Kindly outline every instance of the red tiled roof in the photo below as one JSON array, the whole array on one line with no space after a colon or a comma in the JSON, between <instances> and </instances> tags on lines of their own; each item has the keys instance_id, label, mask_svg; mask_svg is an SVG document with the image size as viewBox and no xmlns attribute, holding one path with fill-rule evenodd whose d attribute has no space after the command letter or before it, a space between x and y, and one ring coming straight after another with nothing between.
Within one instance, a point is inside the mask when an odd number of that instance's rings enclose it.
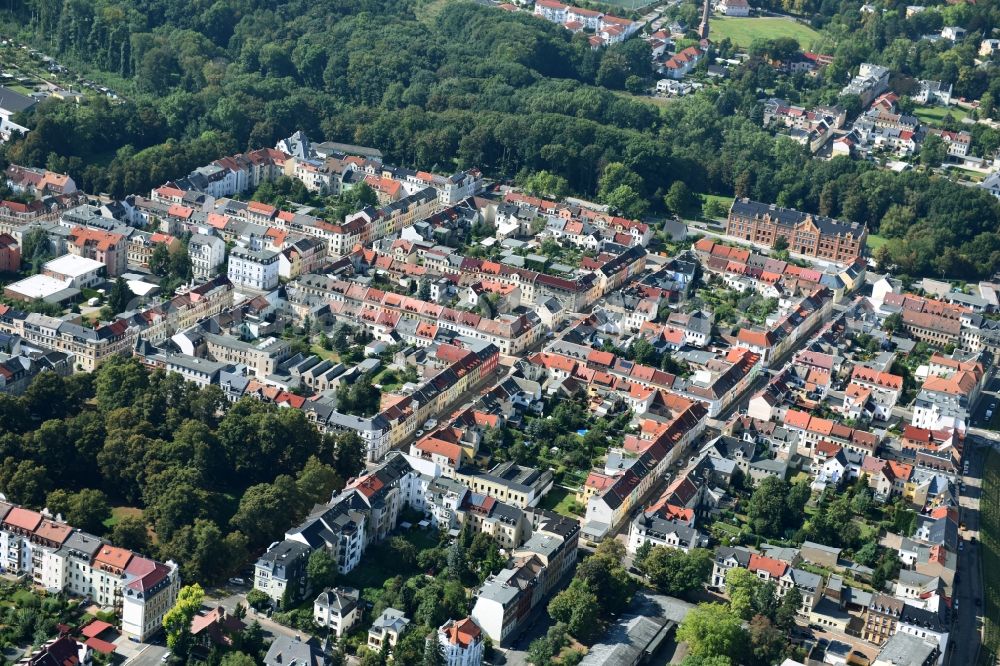
<instances>
[{"instance_id":1,"label":"red tiled roof","mask_svg":"<svg viewBox=\"0 0 1000 666\"><path fill-rule=\"evenodd\" d=\"M755 554L751 554L748 569L753 572L761 571L765 571L773 578L779 578L783 576L788 568L787 564L779 560L768 557Z\"/></svg>"},{"instance_id":2,"label":"red tiled roof","mask_svg":"<svg viewBox=\"0 0 1000 666\"><path fill-rule=\"evenodd\" d=\"M14 507L8 514L3 523L20 529L33 532L39 525L42 520L41 514L19 507Z\"/></svg>"},{"instance_id":3,"label":"red tiled roof","mask_svg":"<svg viewBox=\"0 0 1000 666\"><path fill-rule=\"evenodd\" d=\"M95 619L80 629L81 634L87 638L93 638L98 636L105 631L112 628L112 625L106 622Z\"/></svg>"},{"instance_id":4,"label":"red tiled roof","mask_svg":"<svg viewBox=\"0 0 1000 666\"><path fill-rule=\"evenodd\" d=\"M465 619L455 622L448 628L446 632L449 642L455 645L459 645L464 648L469 646L479 638L481 634L481 630L471 618L465 618Z\"/></svg>"}]
</instances>

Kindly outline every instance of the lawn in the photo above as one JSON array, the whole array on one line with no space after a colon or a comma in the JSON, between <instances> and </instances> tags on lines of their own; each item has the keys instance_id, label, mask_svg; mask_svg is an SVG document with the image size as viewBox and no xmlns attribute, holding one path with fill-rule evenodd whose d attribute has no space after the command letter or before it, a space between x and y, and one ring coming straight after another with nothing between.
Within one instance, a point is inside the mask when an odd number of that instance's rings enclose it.
<instances>
[{"instance_id":1,"label":"lawn","mask_svg":"<svg viewBox=\"0 0 1000 666\"><path fill-rule=\"evenodd\" d=\"M956 121L960 121L968 115L967 111L959 107L926 106L916 107L913 113L921 122L933 125L941 125L945 117L950 114Z\"/></svg>"},{"instance_id":2,"label":"lawn","mask_svg":"<svg viewBox=\"0 0 1000 666\"><path fill-rule=\"evenodd\" d=\"M703 200L703 203L708 203L711 201L718 201L728 209L732 204L734 200L734 197L728 196L709 194L701 194L697 195Z\"/></svg>"},{"instance_id":3,"label":"lawn","mask_svg":"<svg viewBox=\"0 0 1000 666\"><path fill-rule=\"evenodd\" d=\"M575 518L579 518L580 513L576 513L572 510L578 506L575 497L575 493L559 486L554 486L550 492L544 497L540 503L540 508L547 509L568 517Z\"/></svg>"},{"instance_id":4,"label":"lawn","mask_svg":"<svg viewBox=\"0 0 1000 666\"><path fill-rule=\"evenodd\" d=\"M117 507L113 507L111 517L104 521L104 525L109 529L113 528L121 519L127 516L132 516L142 518L143 514L142 509L136 507L121 506Z\"/></svg>"},{"instance_id":5,"label":"lawn","mask_svg":"<svg viewBox=\"0 0 1000 666\"><path fill-rule=\"evenodd\" d=\"M883 246L888 242L887 238L878 235L872 234L867 235L867 245L869 250L873 251L879 247Z\"/></svg>"},{"instance_id":6,"label":"lawn","mask_svg":"<svg viewBox=\"0 0 1000 666\"><path fill-rule=\"evenodd\" d=\"M991 448L988 454L983 475L983 489L980 506L981 528L981 548L983 583L985 589L983 614L985 626L984 650L993 655L1000 653L1000 454Z\"/></svg>"},{"instance_id":7,"label":"lawn","mask_svg":"<svg viewBox=\"0 0 1000 666\"><path fill-rule=\"evenodd\" d=\"M821 35L810 27L790 19L772 17L748 18L712 17L710 23L710 34L713 41L728 38L736 45L740 47L747 47L756 39L774 39L784 37L795 39L803 49L808 49L820 39Z\"/></svg>"},{"instance_id":8,"label":"lawn","mask_svg":"<svg viewBox=\"0 0 1000 666\"><path fill-rule=\"evenodd\" d=\"M955 166L950 166L948 172L954 173L960 179L975 182L979 182L985 179L985 174Z\"/></svg>"},{"instance_id":9,"label":"lawn","mask_svg":"<svg viewBox=\"0 0 1000 666\"><path fill-rule=\"evenodd\" d=\"M324 349L320 344L313 344L310 350L312 353L324 360L329 360L335 363L339 361L339 355L336 351Z\"/></svg>"}]
</instances>

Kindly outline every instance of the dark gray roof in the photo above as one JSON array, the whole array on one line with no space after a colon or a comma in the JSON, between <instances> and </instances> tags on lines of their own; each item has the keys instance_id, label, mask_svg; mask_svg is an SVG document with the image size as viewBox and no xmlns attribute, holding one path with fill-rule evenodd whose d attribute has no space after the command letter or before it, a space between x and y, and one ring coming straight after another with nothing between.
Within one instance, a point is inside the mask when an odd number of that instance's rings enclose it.
<instances>
[{"instance_id":1,"label":"dark gray roof","mask_svg":"<svg viewBox=\"0 0 1000 666\"><path fill-rule=\"evenodd\" d=\"M784 208L772 204L768 204L752 201L748 199L736 199L730 211L740 216L752 218L768 217L775 223L781 226L795 227L809 218L824 235L845 235L854 236L859 235L863 227L855 222L846 222L823 216L809 214L792 209Z\"/></svg>"},{"instance_id":2,"label":"dark gray roof","mask_svg":"<svg viewBox=\"0 0 1000 666\"><path fill-rule=\"evenodd\" d=\"M32 107L36 103L34 99L23 95L7 87L0 86L0 109L14 113L25 110Z\"/></svg>"}]
</instances>

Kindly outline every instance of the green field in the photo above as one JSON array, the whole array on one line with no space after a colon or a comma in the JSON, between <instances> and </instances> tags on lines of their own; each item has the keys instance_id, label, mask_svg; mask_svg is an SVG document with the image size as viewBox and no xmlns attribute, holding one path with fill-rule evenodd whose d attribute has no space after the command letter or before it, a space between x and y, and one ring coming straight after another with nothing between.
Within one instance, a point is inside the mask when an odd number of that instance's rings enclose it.
<instances>
[{"instance_id":1,"label":"green field","mask_svg":"<svg viewBox=\"0 0 1000 666\"><path fill-rule=\"evenodd\" d=\"M985 626L983 651L994 656L1000 652L1000 454L991 449L987 457L983 477L983 490L980 503L980 531L983 583L985 589L983 615Z\"/></svg>"},{"instance_id":2,"label":"green field","mask_svg":"<svg viewBox=\"0 0 1000 666\"><path fill-rule=\"evenodd\" d=\"M703 193L697 196L701 197L706 204L710 201L720 201L727 209L731 206L735 198L731 196L718 195Z\"/></svg>"},{"instance_id":3,"label":"green field","mask_svg":"<svg viewBox=\"0 0 1000 666\"><path fill-rule=\"evenodd\" d=\"M869 234L867 238L867 246L869 250L873 251L879 247L886 244L889 240L879 235L873 234Z\"/></svg>"},{"instance_id":4,"label":"green field","mask_svg":"<svg viewBox=\"0 0 1000 666\"><path fill-rule=\"evenodd\" d=\"M820 34L808 26L789 19L772 17L750 18L712 17L710 24L710 36L712 40L730 39L736 46L747 47L756 39L773 39L781 37L789 37L795 39L803 49L808 49L820 39Z\"/></svg>"},{"instance_id":5,"label":"green field","mask_svg":"<svg viewBox=\"0 0 1000 666\"><path fill-rule=\"evenodd\" d=\"M574 508L578 508L575 497L575 493L556 485L540 502L540 508L551 510L562 515L573 518L577 518L581 515L573 511Z\"/></svg>"},{"instance_id":6,"label":"green field","mask_svg":"<svg viewBox=\"0 0 1000 666\"><path fill-rule=\"evenodd\" d=\"M921 122L934 125L940 125L945 117L950 114L956 121L960 121L968 115L968 112L961 108L953 106L949 107L934 106L932 107L919 107L915 108L913 115L917 117Z\"/></svg>"}]
</instances>

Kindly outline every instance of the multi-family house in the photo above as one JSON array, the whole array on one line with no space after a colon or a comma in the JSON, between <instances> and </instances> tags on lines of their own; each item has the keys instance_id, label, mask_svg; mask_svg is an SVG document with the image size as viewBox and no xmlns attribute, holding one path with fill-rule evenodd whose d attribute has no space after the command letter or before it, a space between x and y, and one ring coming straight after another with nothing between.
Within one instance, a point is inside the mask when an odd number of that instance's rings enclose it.
<instances>
[{"instance_id":1,"label":"multi-family house","mask_svg":"<svg viewBox=\"0 0 1000 666\"><path fill-rule=\"evenodd\" d=\"M220 266L225 262L226 246L224 241L216 235L195 234L190 237L188 245L188 254L190 258L194 278L200 280L207 280L217 275Z\"/></svg>"},{"instance_id":2,"label":"multi-family house","mask_svg":"<svg viewBox=\"0 0 1000 666\"><path fill-rule=\"evenodd\" d=\"M259 291L267 291L277 287L279 280L279 259L280 253L270 250L254 250L249 248L237 247L230 252L228 261L227 274L230 281L237 286Z\"/></svg>"},{"instance_id":3,"label":"multi-family house","mask_svg":"<svg viewBox=\"0 0 1000 666\"><path fill-rule=\"evenodd\" d=\"M361 611L359 607L359 593L357 589L336 587L326 589L318 595L314 602L313 620L319 626L328 628L331 634L339 638L347 634L360 619Z\"/></svg>"},{"instance_id":4,"label":"multi-family house","mask_svg":"<svg viewBox=\"0 0 1000 666\"><path fill-rule=\"evenodd\" d=\"M437 640L443 651L446 666L478 666L483 663L483 657L485 644L482 631L470 616L461 620L449 620L437 630Z\"/></svg>"},{"instance_id":5,"label":"multi-family house","mask_svg":"<svg viewBox=\"0 0 1000 666\"><path fill-rule=\"evenodd\" d=\"M861 99L862 107L868 106L874 99L888 88L888 83L891 71L887 68L869 63L862 63L857 74L841 92L841 95L858 95Z\"/></svg>"},{"instance_id":6,"label":"multi-family house","mask_svg":"<svg viewBox=\"0 0 1000 666\"><path fill-rule=\"evenodd\" d=\"M103 231L96 229L78 226L72 229L67 239L67 249L70 254L98 261L105 266L109 277L116 277L126 272L128 256L128 247L126 237L120 234Z\"/></svg>"},{"instance_id":7,"label":"multi-family house","mask_svg":"<svg viewBox=\"0 0 1000 666\"><path fill-rule=\"evenodd\" d=\"M478 590L471 618L495 644L507 645L519 633L532 610L541 604L576 564L580 525L575 521L561 520L543 525L529 541L514 551L509 565L498 574L489 578Z\"/></svg>"},{"instance_id":8,"label":"multi-family house","mask_svg":"<svg viewBox=\"0 0 1000 666\"><path fill-rule=\"evenodd\" d=\"M311 550L309 546L299 541L287 539L271 546L255 563L254 588L266 594L275 604L283 604L287 594L293 599L306 592L305 580L306 582L305 570Z\"/></svg>"}]
</instances>

